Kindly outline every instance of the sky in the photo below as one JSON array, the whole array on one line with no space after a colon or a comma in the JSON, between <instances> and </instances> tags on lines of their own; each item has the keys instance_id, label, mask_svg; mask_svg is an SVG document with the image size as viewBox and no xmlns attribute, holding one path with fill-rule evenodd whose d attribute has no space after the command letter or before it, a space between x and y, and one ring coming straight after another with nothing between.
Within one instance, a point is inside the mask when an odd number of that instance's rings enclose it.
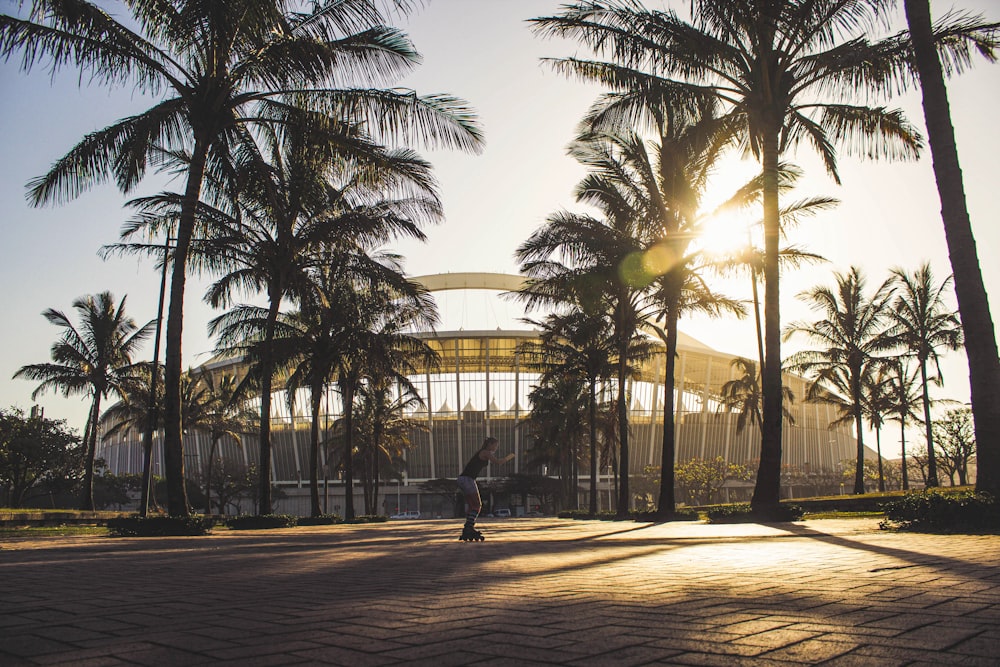
<instances>
[{"instance_id":1,"label":"sky","mask_svg":"<svg viewBox=\"0 0 1000 667\"><path fill-rule=\"evenodd\" d=\"M446 220L427 230L427 243L399 243L409 275L474 271L517 273L514 249L559 209L582 210L570 193L585 171L565 153L577 122L601 89L554 74L539 58L576 55L581 51L572 41L540 39L532 34L525 19L557 13L561 0L431 0L424 9L395 23L409 34L424 59L420 68L397 84L422 94L451 93L466 100L477 112L487 139L481 154L421 150L435 166ZM47 307L70 313L76 297L109 290L119 299L127 294L127 310L139 323L154 318L160 279L151 259L98 257L101 245L115 242L128 214L121 205L128 199L110 185L99 186L68 204L33 209L25 201L26 182L42 174L85 135L150 105L130 89L111 90L93 86L69 70L52 78L41 68L26 76L13 61L0 64L0 277L3 323L0 327L0 407L31 408L34 383L9 378L24 364L46 362L59 330L40 315ZM794 196L823 195L839 198L841 205L804 222L790 234L789 241L826 257L829 262L783 273L782 322L817 319L795 295L817 284L834 285L834 274L855 265L864 269L873 290L894 266L912 270L929 261L939 281L951 272L929 154L913 163L866 162L848 155L840 156L840 186L827 176L813 153L803 151L789 157L807 172ZM987 291L991 295L995 321L1000 322L1000 227L995 200L1000 139L995 118L1000 108L1000 67L979 59L971 71L947 83L968 201ZM440 294L441 330L519 327L520 307L488 293ZM689 318L681 322L681 330L715 349L752 357L756 348L752 320ZM195 276L187 285L183 350L185 366L201 364L212 352L205 325L216 314L200 300L208 278ZM961 352L947 354L942 367L945 383L933 396L968 402L968 363ZM82 431L88 398L64 398L51 392L36 399L50 418L61 418ZM931 0L935 18L954 7L1000 21L1000 8L994 0ZM732 157L718 170L719 194L733 188L757 167ZM885 103L903 109L916 127L924 128L919 96L915 92ZM732 297L750 298L746 279L719 281L719 288ZM180 186L153 174L131 196ZM889 456L898 448L898 435L885 436L882 449ZM684 8L688 2L647 0L647 6ZM809 344L793 339L782 346L784 356ZM0 0L4 12L12 12L15 2ZM152 357L151 342L143 354Z\"/></svg>"}]
</instances>

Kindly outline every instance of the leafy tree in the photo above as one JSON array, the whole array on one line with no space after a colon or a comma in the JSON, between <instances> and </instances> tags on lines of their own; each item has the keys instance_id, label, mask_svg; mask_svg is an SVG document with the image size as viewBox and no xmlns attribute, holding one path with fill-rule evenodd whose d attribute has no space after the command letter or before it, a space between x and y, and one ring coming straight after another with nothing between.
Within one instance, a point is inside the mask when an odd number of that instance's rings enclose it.
<instances>
[{"instance_id":1,"label":"leafy tree","mask_svg":"<svg viewBox=\"0 0 1000 667\"><path fill-rule=\"evenodd\" d=\"M745 466L726 462L723 457L719 456L710 460L693 458L676 466L677 487L686 495L691 505L711 504L715 499L716 494L726 481L731 479L745 481L751 479L752 473Z\"/></svg>"},{"instance_id":2,"label":"leafy tree","mask_svg":"<svg viewBox=\"0 0 1000 667\"><path fill-rule=\"evenodd\" d=\"M61 392L65 396L84 393L92 398L84 435L85 457L85 471L80 507L84 510L94 510L93 483L99 417L102 399L114 394L122 395L136 379L136 368L132 361L133 355L152 330L153 321L140 328L125 312L125 297L116 305L110 291L78 298L72 305L81 319L78 327L61 311L47 309L43 314L49 322L63 329L63 333L51 349L52 363L25 365L13 377L41 382L31 395L33 399L50 389Z\"/></svg>"},{"instance_id":3,"label":"leafy tree","mask_svg":"<svg viewBox=\"0 0 1000 667\"><path fill-rule=\"evenodd\" d=\"M977 51L992 63L996 58L998 24L994 23L975 29L973 40L966 37L972 30L957 33L943 49L940 38L945 20L932 25L930 0L904 0L906 18L912 37L912 57L901 64L917 75L921 88L922 100L949 255L955 279L955 288L965 337L976 438L984 444L978 457L977 490L1000 494L1000 361L994 324L981 271L979 258L966 201L962 174L954 134L944 76L960 72L970 64L973 51ZM978 17L961 16L960 20L968 27L982 25ZM933 468L929 480L936 483ZM933 459L928 438L929 461Z\"/></svg>"},{"instance_id":4,"label":"leafy tree","mask_svg":"<svg viewBox=\"0 0 1000 667\"><path fill-rule=\"evenodd\" d=\"M563 373L546 371L528 394L532 408L523 425L526 438L531 443L524 466L537 469L547 465L553 474L557 474L563 486L563 495L572 502L577 495L577 462L582 458L584 442L591 443L591 470L596 470L596 422L591 420L591 406L596 421L598 408L596 403L591 403L587 384L568 368L563 368ZM596 492L596 473L591 485L591 494ZM591 507L597 499L591 495ZM590 440L589 432L595 439Z\"/></svg>"},{"instance_id":5,"label":"leafy tree","mask_svg":"<svg viewBox=\"0 0 1000 667\"><path fill-rule=\"evenodd\" d=\"M943 296L951 283L951 277L947 278L939 285L935 285L930 265L926 263L911 274L900 268L893 269L892 277L897 287L897 296L888 314L892 322L891 330L887 333L892 343L902 348L917 361L920 372L924 412L925 434L927 441L928 473L927 486L937 486L936 460L934 452L930 412L931 403L928 388L930 382L940 385L942 378L938 353L939 348L954 350L960 349L963 343L961 324L956 314L945 307ZM928 376L928 362L934 362L937 374Z\"/></svg>"},{"instance_id":6,"label":"leafy tree","mask_svg":"<svg viewBox=\"0 0 1000 667\"><path fill-rule=\"evenodd\" d=\"M0 489L3 493L3 505L12 508L20 508L31 491L46 483L62 481L80 481L85 465L85 453L78 435L67 427L64 420L53 420L38 416L26 417L20 408L0 409Z\"/></svg>"},{"instance_id":7,"label":"leafy tree","mask_svg":"<svg viewBox=\"0 0 1000 667\"><path fill-rule=\"evenodd\" d=\"M970 460L976 456L977 448L976 434L972 409L949 410L943 418L936 420L932 423L936 446L942 455L942 464L949 476L952 486L956 485L954 475L958 475L958 483L963 486L968 484L968 465Z\"/></svg>"},{"instance_id":8,"label":"leafy tree","mask_svg":"<svg viewBox=\"0 0 1000 667\"><path fill-rule=\"evenodd\" d=\"M234 0L207 2L133 0L124 3L129 19L121 23L95 4L81 0L34 0L27 19L0 15L0 58L21 53L24 71L46 62L54 72L71 65L100 84L125 85L159 98L150 108L88 135L44 175L31 183L30 200L36 204L73 198L91 185L111 177L122 191L129 192L151 167L184 165L185 189L180 196L166 333L165 374L165 454L170 515L188 515L183 463L180 386L184 288L199 199L206 178L225 174L236 155L253 150L254 131L293 123L300 107L322 112L352 128L363 121L370 134L394 137L404 141L417 138L445 146L476 149L481 135L464 103L443 94L421 97L407 91L363 87L387 82L412 68L420 58L401 32L386 26L386 15L375 0L345 0L299 13L299 4L288 0ZM416 3L408 0L393 0L388 6L406 14ZM347 82L357 85L345 88L330 87ZM267 502L266 488L259 495Z\"/></svg>"},{"instance_id":9,"label":"leafy tree","mask_svg":"<svg viewBox=\"0 0 1000 667\"><path fill-rule=\"evenodd\" d=\"M818 286L799 294L800 298L825 317L814 322L795 322L786 327L785 338L801 333L820 345L820 349L804 350L793 354L786 362L786 367L812 378L807 387L806 401L832 404L841 415L832 425L854 422L856 431L857 447L854 488L856 494L864 494L863 405L866 378L877 372L879 365L878 354L891 347L891 342L884 336L886 311L893 294L890 280L886 280L870 297L865 295L866 281L861 269L853 266L847 274L835 273L836 288Z\"/></svg>"},{"instance_id":10,"label":"leafy tree","mask_svg":"<svg viewBox=\"0 0 1000 667\"><path fill-rule=\"evenodd\" d=\"M741 0L730 2L691 0L692 23L682 20L672 11L647 10L635 0L588 0L567 4L560 15L533 19L537 33L575 38L608 60L564 58L553 61L558 70L626 91L655 89L694 100L709 98L722 104L718 123L740 138L742 145L762 162L764 239L765 317L765 356L763 368L763 433L761 457L753 503L756 507L777 506L779 499L782 433L779 272L779 155L806 142L820 153L829 174L838 179L835 144L872 157L913 158L919 145L919 136L898 111L852 104L854 100L888 92L898 83L893 65L906 57L906 36L895 36L873 43L864 32L883 19L882 2L803 3L797 0ZM947 24L935 30L935 41L948 51L969 32Z\"/></svg>"}]
</instances>

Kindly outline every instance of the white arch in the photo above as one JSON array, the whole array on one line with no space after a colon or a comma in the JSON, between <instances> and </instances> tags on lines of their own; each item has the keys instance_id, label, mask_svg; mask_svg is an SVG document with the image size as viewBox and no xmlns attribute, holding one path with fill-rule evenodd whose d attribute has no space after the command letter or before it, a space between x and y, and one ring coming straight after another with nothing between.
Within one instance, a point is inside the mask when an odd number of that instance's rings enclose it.
<instances>
[{"instance_id":1,"label":"white arch","mask_svg":"<svg viewBox=\"0 0 1000 667\"><path fill-rule=\"evenodd\" d=\"M516 275L500 273L472 272L463 272L461 273L452 273L432 274L412 277L411 280L420 283L429 291L434 292L440 291L478 289L501 291L517 291L525 285L525 277Z\"/></svg>"}]
</instances>

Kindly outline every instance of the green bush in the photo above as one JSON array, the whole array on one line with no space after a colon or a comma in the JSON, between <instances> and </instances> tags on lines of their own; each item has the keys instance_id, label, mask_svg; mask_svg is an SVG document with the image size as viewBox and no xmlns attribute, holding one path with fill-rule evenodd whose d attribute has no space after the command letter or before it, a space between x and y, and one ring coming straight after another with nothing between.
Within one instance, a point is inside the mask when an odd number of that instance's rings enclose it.
<instances>
[{"instance_id":1,"label":"green bush","mask_svg":"<svg viewBox=\"0 0 1000 667\"><path fill-rule=\"evenodd\" d=\"M774 508L767 510L753 510L749 503L739 503L735 504L716 506L707 511L709 523L764 523L797 521L802 518L804 511L800 506L791 504L783 503Z\"/></svg>"},{"instance_id":2,"label":"green bush","mask_svg":"<svg viewBox=\"0 0 1000 667\"><path fill-rule=\"evenodd\" d=\"M365 523L376 523L388 521L388 517L383 515L358 515L353 520L345 522L348 523L360 524Z\"/></svg>"},{"instance_id":3,"label":"green bush","mask_svg":"<svg viewBox=\"0 0 1000 667\"><path fill-rule=\"evenodd\" d=\"M198 516L179 517L159 516L151 516L143 517L136 515L109 519L107 525L110 536L127 537L197 536L201 536L209 533L214 524L214 519Z\"/></svg>"},{"instance_id":4,"label":"green bush","mask_svg":"<svg viewBox=\"0 0 1000 667\"><path fill-rule=\"evenodd\" d=\"M297 521L297 525L302 526L331 525L341 523L344 520L338 515L321 515L314 517L300 517Z\"/></svg>"},{"instance_id":5,"label":"green bush","mask_svg":"<svg viewBox=\"0 0 1000 667\"><path fill-rule=\"evenodd\" d=\"M616 512L608 510L600 511L595 515L586 510L564 510L557 514L557 518L565 518L581 520L606 520L604 521L618 520L618 516ZM629 519L633 519L638 515L634 512L631 512L624 518Z\"/></svg>"},{"instance_id":6,"label":"green bush","mask_svg":"<svg viewBox=\"0 0 1000 667\"><path fill-rule=\"evenodd\" d=\"M226 521L226 526L232 530L248 530L267 529L288 528L296 526L298 520L295 516L284 514L271 514L269 515L247 515L231 518Z\"/></svg>"},{"instance_id":7,"label":"green bush","mask_svg":"<svg viewBox=\"0 0 1000 667\"><path fill-rule=\"evenodd\" d=\"M635 515L636 521L648 522L679 521L696 521L700 520L700 514L695 510L687 510L681 509L674 511L670 516L664 517L660 516L656 511L638 512Z\"/></svg>"},{"instance_id":8,"label":"green bush","mask_svg":"<svg viewBox=\"0 0 1000 667\"><path fill-rule=\"evenodd\" d=\"M993 531L1000 529L1000 504L991 494L968 491L957 493L948 493L933 489L928 491L910 493L899 500L886 504L884 508L886 518L880 525L882 529L896 529L926 532Z\"/></svg>"}]
</instances>

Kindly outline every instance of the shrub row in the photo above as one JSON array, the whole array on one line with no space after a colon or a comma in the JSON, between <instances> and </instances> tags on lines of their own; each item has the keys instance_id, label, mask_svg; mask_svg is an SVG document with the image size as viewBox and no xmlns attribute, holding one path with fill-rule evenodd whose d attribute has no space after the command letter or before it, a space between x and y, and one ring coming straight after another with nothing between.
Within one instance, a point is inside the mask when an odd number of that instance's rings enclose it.
<instances>
[{"instance_id":1,"label":"shrub row","mask_svg":"<svg viewBox=\"0 0 1000 667\"><path fill-rule=\"evenodd\" d=\"M886 517L879 525L884 529L892 529L928 532L994 532L1000 530L1000 503L990 494L971 491L948 493L936 490L908 494L900 499L886 504L884 510Z\"/></svg>"},{"instance_id":2,"label":"shrub row","mask_svg":"<svg viewBox=\"0 0 1000 667\"><path fill-rule=\"evenodd\" d=\"M200 516L179 517L159 516L151 516L143 517L136 515L108 519L107 525L110 536L123 537L195 536L201 536L209 533L214 524L214 519Z\"/></svg>"},{"instance_id":3,"label":"shrub row","mask_svg":"<svg viewBox=\"0 0 1000 667\"><path fill-rule=\"evenodd\" d=\"M761 510L754 510L748 502L735 504L716 506L707 511L708 518L710 523L750 523L759 522L763 523L796 521L802 518L804 511L801 506L787 503L780 503L777 507Z\"/></svg>"}]
</instances>

